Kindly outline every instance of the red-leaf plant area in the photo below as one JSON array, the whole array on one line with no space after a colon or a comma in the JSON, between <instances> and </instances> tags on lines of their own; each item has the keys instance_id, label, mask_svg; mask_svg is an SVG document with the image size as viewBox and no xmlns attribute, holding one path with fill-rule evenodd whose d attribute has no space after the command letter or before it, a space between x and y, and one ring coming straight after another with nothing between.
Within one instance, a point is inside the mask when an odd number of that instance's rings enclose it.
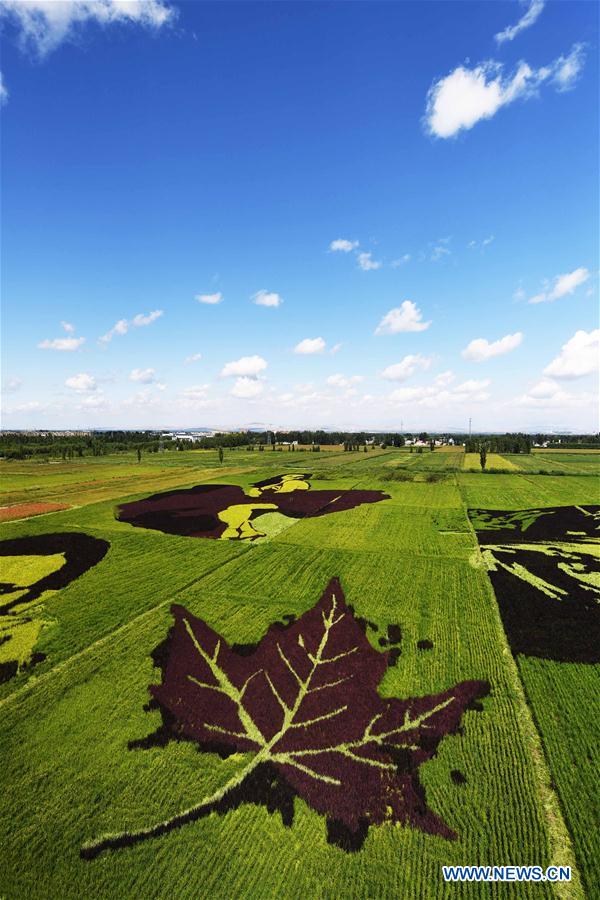
<instances>
[{"instance_id":1,"label":"red-leaf plant area","mask_svg":"<svg viewBox=\"0 0 600 900\"><path fill-rule=\"evenodd\" d=\"M214 810L225 811L244 802L265 802L270 809L281 808L284 821L291 825L294 794L327 819L329 840L349 850L360 849L371 824L399 823L452 840L457 835L426 805L425 794L418 777L419 766L433 757L443 736L457 732L465 709L490 692L487 681L464 681L439 694L403 700L381 697L377 690L388 665L388 653L374 650L344 597L339 581L333 578L318 603L289 626L273 625L252 652L239 653L205 623L177 604L172 607L175 623L161 652L162 682L149 688L163 717L162 744L169 738L189 739L205 751L246 754L238 772L225 784L172 819L139 831L104 836L83 846L83 858L161 834Z\"/></svg>"}]
</instances>

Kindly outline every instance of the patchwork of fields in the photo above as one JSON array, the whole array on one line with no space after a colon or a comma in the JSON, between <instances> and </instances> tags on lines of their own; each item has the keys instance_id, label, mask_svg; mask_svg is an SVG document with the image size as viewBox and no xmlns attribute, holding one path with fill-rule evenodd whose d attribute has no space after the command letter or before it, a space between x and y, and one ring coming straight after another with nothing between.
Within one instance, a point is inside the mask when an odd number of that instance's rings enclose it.
<instances>
[{"instance_id":1,"label":"patchwork of fields","mask_svg":"<svg viewBox=\"0 0 600 900\"><path fill-rule=\"evenodd\" d=\"M160 454L139 464L124 456L55 464L3 463L0 506L66 504L70 507L2 523L3 570L0 603L0 755L6 787L2 794L0 895L8 898L135 897L446 897L441 865L558 864L574 868L570 885L513 883L509 894L516 897L593 897L600 880L597 810L600 668L594 660L535 655L513 643L490 579L480 514L579 506L596 515L600 455L568 453L499 457L507 474L480 474L459 449L412 454L404 450L310 453L226 451L222 467L213 451ZM595 531L585 535L586 563L578 572L585 602L597 611L599 541ZM84 534L97 554L85 570L56 580L69 562L69 548ZM488 884L452 885L452 893L462 897L489 896ZM554 553L583 536L549 538Z\"/></svg>"}]
</instances>

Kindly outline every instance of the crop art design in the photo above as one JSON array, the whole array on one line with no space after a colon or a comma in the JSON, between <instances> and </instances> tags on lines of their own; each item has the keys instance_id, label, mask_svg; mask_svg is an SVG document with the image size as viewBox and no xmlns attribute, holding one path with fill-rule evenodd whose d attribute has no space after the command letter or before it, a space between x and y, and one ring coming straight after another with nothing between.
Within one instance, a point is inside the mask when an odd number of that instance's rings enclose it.
<instances>
[{"instance_id":1,"label":"crop art design","mask_svg":"<svg viewBox=\"0 0 600 900\"><path fill-rule=\"evenodd\" d=\"M45 655L34 650L43 626L51 622L45 616L43 601L48 593L60 590L100 561L109 549L109 542L81 533L56 533L11 539L0 542L0 566L3 579L0 583L0 682L7 681L21 671L43 661Z\"/></svg>"},{"instance_id":2,"label":"crop art design","mask_svg":"<svg viewBox=\"0 0 600 900\"><path fill-rule=\"evenodd\" d=\"M225 813L245 802L264 803L271 813L279 809L285 825L292 826L295 796L326 818L329 841L348 851L360 849L370 827L386 823L405 825L452 840L457 835L426 803L425 792L419 780L419 767L434 756L443 737L458 731L464 712L490 691L488 682L466 680L440 693L411 699L382 698L377 689L389 664L388 653L374 650L350 607L346 605L339 580L333 579L316 605L289 625L274 624L252 651L236 652L214 629L179 605L171 607L175 622L166 641L152 655L162 671L162 682L151 686L151 708L160 710L163 724L153 736L131 743L131 747L164 746L171 739L195 741L201 751L218 753L223 757L242 754L238 768L224 783L170 819L142 829L104 836L85 845L80 854L89 860L107 849L114 849L159 836L212 812ZM396 644L399 633L390 635Z\"/></svg>"},{"instance_id":3,"label":"crop art design","mask_svg":"<svg viewBox=\"0 0 600 900\"><path fill-rule=\"evenodd\" d=\"M600 660L600 506L569 506L515 511L470 510L470 514L494 589L512 652L564 662L596 663Z\"/></svg>"},{"instance_id":4,"label":"crop art design","mask_svg":"<svg viewBox=\"0 0 600 900\"><path fill-rule=\"evenodd\" d=\"M142 500L119 505L116 518L135 526L185 536L229 540L253 541L276 533L299 519L316 517L350 509L365 503L374 503L390 497L381 491L357 490L312 490L308 480L311 474L281 474L257 483L247 493L238 485L208 484L153 495Z\"/></svg>"}]
</instances>

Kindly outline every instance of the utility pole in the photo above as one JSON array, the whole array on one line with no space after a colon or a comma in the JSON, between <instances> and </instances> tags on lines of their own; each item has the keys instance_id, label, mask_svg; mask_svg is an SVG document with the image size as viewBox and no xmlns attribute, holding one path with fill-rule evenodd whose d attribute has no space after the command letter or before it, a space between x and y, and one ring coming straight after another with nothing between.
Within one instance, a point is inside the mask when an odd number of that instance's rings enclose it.
<instances>
[{"instance_id":1,"label":"utility pole","mask_svg":"<svg viewBox=\"0 0 600 900\"><path fill-rule=\"evenodd\" d=\"M469 439L471 439L471 430L472 420L470 416L469 421Z\"/></svg>"}]
</instances>

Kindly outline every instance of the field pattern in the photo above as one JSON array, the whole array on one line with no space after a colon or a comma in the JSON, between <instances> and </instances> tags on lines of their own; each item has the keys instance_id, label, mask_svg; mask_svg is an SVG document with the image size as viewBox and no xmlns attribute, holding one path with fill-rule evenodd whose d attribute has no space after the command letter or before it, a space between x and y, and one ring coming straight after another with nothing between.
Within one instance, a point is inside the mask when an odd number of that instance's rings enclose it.
<instances>
[{"instance_id":1,"label":"field pattern","mask_svg":"<svg viewBox=\"0 0 600 900\"><path fill-rule=\"evenodd\" d=\"M500 614L466 506L498 513L595 504L594 479L587 476L486 475L461 471L463 452L389 450L361 452L226 452L223 466L211 450L165 454L137 468L132 458L6 466L5 502L51 502L68 488L73 508L3 524L2 538L13 552L17 542L76 533L107 544L103 558L66 584L39 594L43 613L34 651L44 655L33 668L21 667L0 688L0 752L8 790L2 795L0 893L12 898L178 897L446 897L441 864L562 863L576 866L574 882L561 893L547 884L512 884L512 897L582 896L578 871L591 898L599 852L585 795L594 796L593 754L598 744L590 718L598 666L510 654ZM200 540L128 523L118 511L156 495L200 486L231 486L253 502L280 504L239 525L262 531L261 539ZM54 549L40 570L36 554L10 555L9 584L24 591L61 571L63 551ZM334 505L323 515L287 515L280 506L322 491L336 498L363 491L378 495L377 501ZM452 891L461 897L489 897L488 885L465 884ZM526 696L542 740L533 731Z\"/></svg>"}]
</instances>

